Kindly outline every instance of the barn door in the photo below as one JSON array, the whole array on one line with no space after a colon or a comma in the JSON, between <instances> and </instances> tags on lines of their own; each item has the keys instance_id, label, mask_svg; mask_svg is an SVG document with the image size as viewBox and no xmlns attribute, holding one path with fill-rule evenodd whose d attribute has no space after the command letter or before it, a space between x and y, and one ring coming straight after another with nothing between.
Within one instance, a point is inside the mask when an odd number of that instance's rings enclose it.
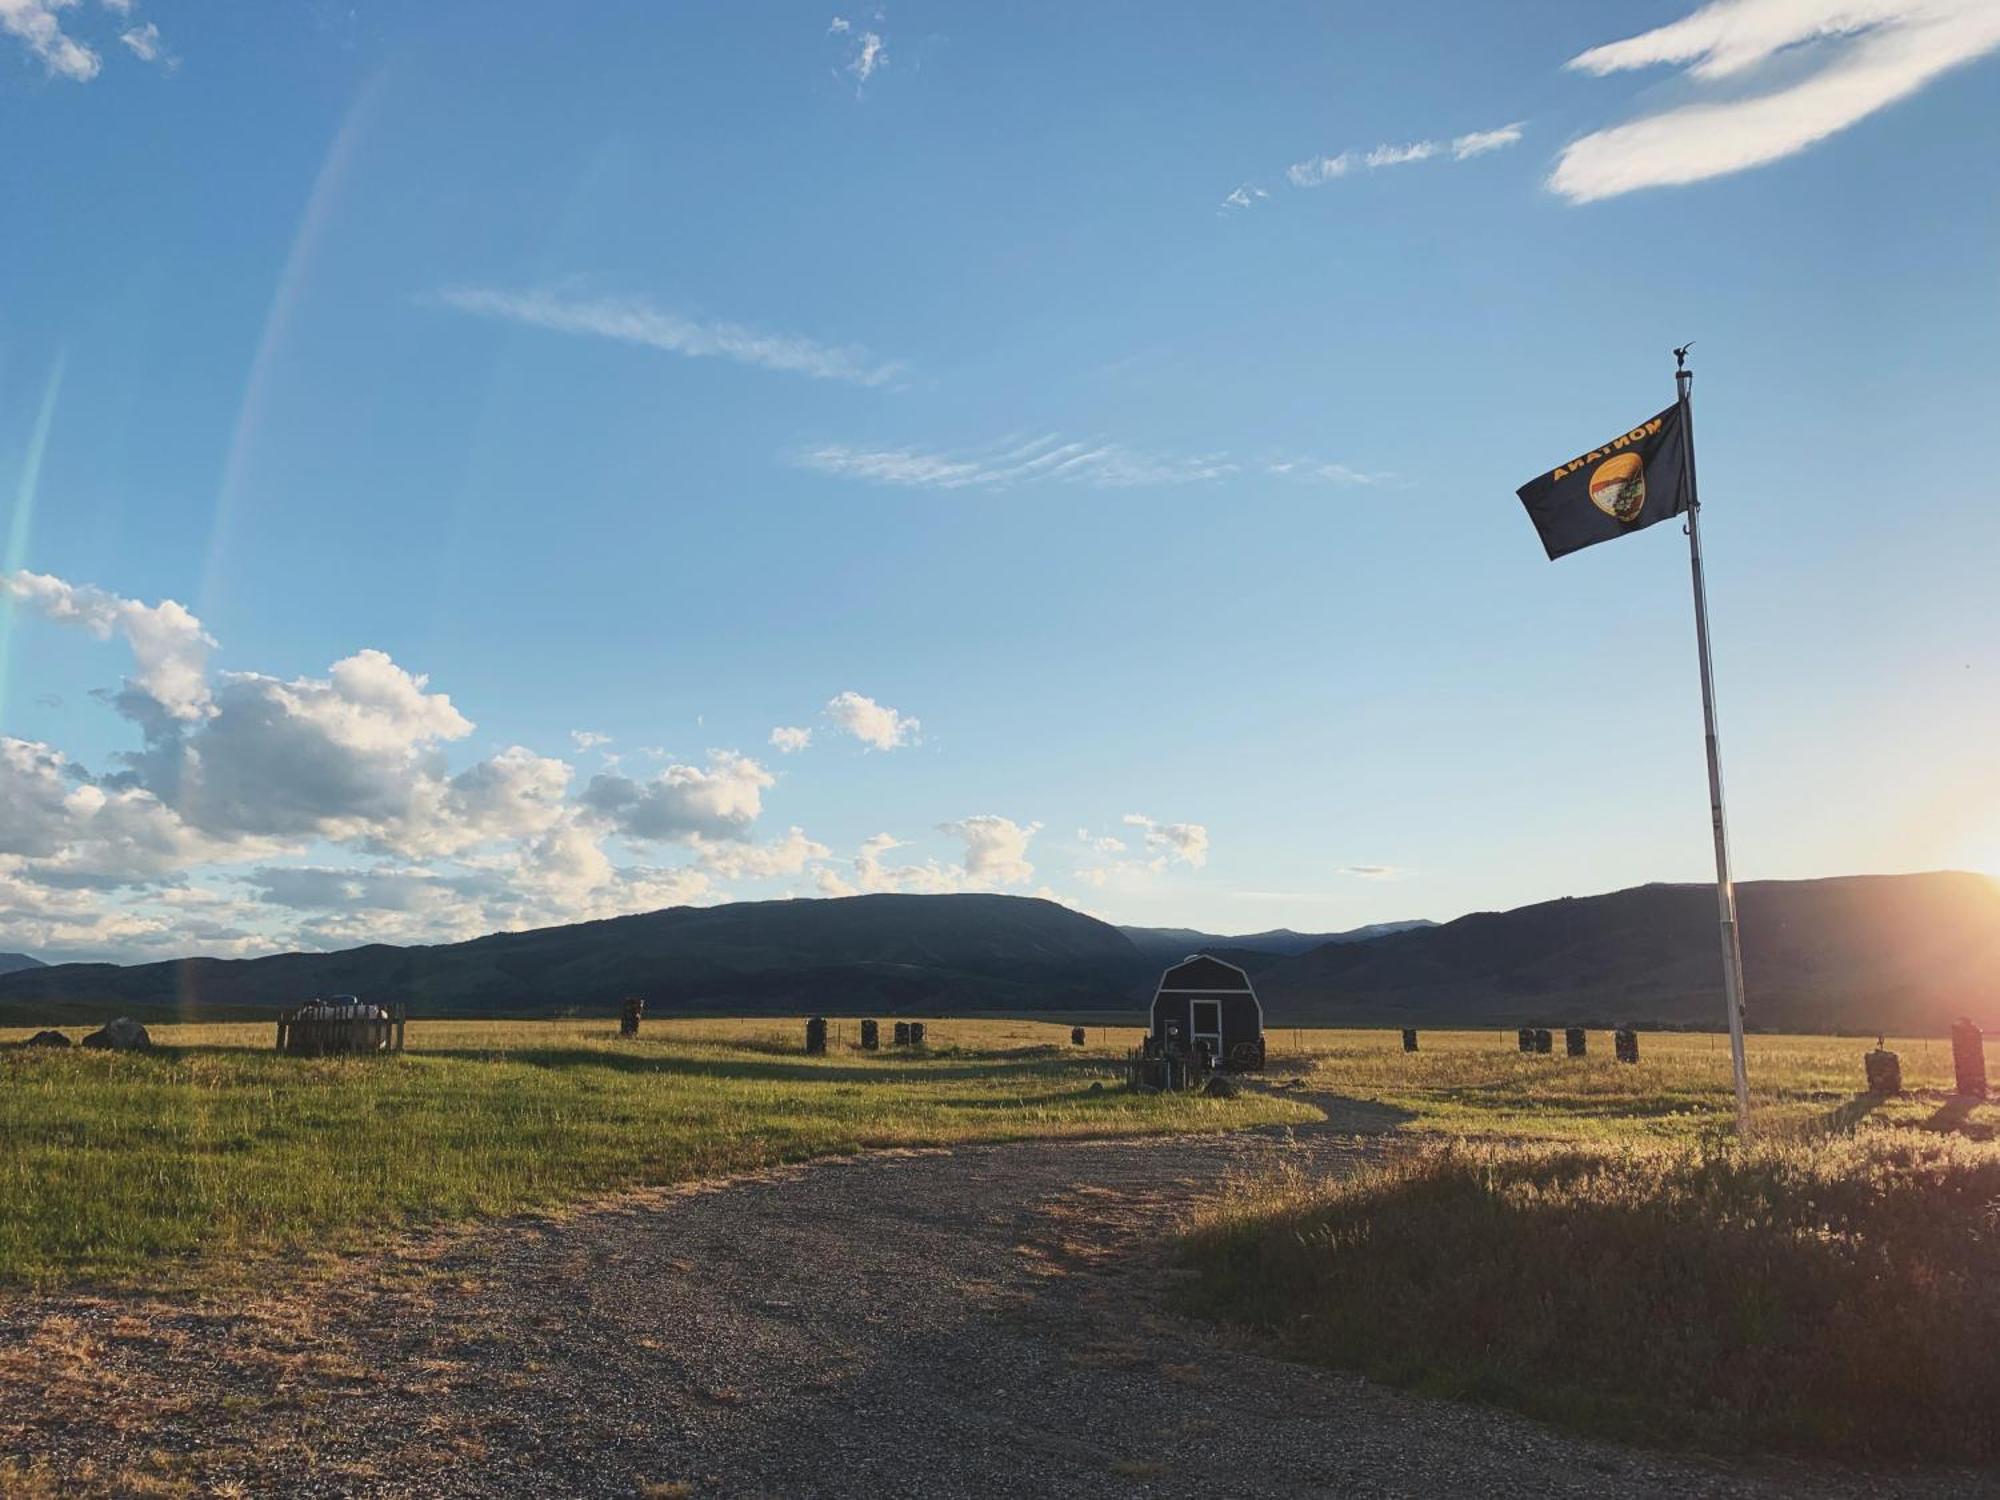
<instances>
[{"instance_id":1,"label":"barn door","mask_svg":"<svg viewBox=\"0 0 2000 1500\"><path fill-rule=\"evenodd\" d=\"M1193 1000L1191 1006L1190 1043L1198 1047L1204 1041L1209 1044L1211 1055L1219 1061L1223 1057L1221 1026L1221 1002L1209 1000Z\"/></svg>"}]
</instances>

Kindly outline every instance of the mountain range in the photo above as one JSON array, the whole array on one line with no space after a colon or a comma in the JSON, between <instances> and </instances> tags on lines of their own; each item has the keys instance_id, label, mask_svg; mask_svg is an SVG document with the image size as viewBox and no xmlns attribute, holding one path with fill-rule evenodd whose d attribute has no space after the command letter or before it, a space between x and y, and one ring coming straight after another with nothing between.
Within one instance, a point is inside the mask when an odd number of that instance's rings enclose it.
<instances>
[{"instance_id":1,"label":"mountain range","mask_svg":"<svg viewBox=\"0 0 2000 1500\"><path fill-rule=\"evenodd\" d=\"M863 896L689 907L430 946L381 946L235 960L198 958L140 965L68 964L0 971L0 1025L68 1020L263 1017L319 993L406 1001L416 1016L610 1014L627 994L645 997L650 1013L1130 1012L1137 1018L1162 967L1198 950L1216 953L1249 970L1274 1024L1723 1024L1716 905L1711 885L1654 885L1429 923L1393 923L1344 933L1217 935L1190 929L1118 928L1043 899L980 894ZM1961 1013L2000 1025L2000 883L1978 874L1940 873L1744 883L1738 889L1750 1025L1765 1029L1936 1032Z\"/></svg>"}]
</instances>

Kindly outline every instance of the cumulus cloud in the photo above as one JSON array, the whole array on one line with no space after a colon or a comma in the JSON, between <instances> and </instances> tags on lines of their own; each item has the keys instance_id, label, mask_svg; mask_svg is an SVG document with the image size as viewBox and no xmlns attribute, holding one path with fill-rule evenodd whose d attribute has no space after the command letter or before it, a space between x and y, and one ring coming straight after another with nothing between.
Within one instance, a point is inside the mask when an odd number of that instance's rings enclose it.
<instances>
[{"instance_id":1,"label":"cumulus cloud","mask_svg":"<svg viewBox=\"0 0 2000 1500\"><path fill-rule=\"evenodd\" d=\"M2000 48L2000 7L1991 0L1715 0L1675 22L1579 53L1567 66L1597 76L1659 66L1679 65L1704 96L1580 138L1564 149L1548 182L1555 193L1581 203L1645 188L1691 183L1767 164L1795 154L1920 91L1940 76Z\"/></svg>"},{"instance_id":2,"label":"cumulus cloud","mask_svg":"<svg viewBox=\"0 0 2000 1500\"><path fill-rule=\"evenodd\" d=\"M648 842L683 842L696 839L741 840L761 813L762 792L776 781L757 761L733 751L713 750L706 768L679 764L667 766L643 781L610 772L593 775L582 796L582 803L627 838Z\"/></svg>"},{"instance_id":3,"label":"cumulus cloud","mask_svg":"<svg viewBox=\"0 0 2000 1500\"><path fill-rule=\"evenodd\" d=\"M126 682L158 703L174 719L197 720L212 710L205 676L207 655L215 644L187 608L170 599L151 606L90 586L76 586L54 576L21 571L0 576L0 588L22 606L52 621L81 626L101 640L120 634L132 650L137 668Z\"/></svg>"},{"instance_id":4,"label":"cumulus cloud","mask_svg":"<svg viewBox=\"0 0 2000 1500\"><path fill-rule=\"evenodd\" d=\"M829 847L807 837L800 827L793 825L783 837L766 844L723 844L703 847L699 861L703 870L725 879L790 877L803 874L811 862L827 859L831 853Z\"/></svg>"},{"instance_id":5,"label":"cumulus cloud","mask_svg":"<svg viewBox=\"0 0 2000 1500\"><path fill-rule=\"evenodd\" d=\"M1042 825L1038 823L1022 825L1002 816L983 814L940 825L940 831L960 838L964 844L963 867L968 883L986 888L1031 882L1035 870L1027 858L1027 844Z\"/></svg>"},{"instance_id":6,"label":"cumulus cloud","mask_svg":"<svg viewBox=\"0 0 2000 1500\"><path fill-rule=\"evenodd\" d=\"M1144 845L1162 863L1177 862L1199 869L1206 863L1209 845L1209 834L1205 825L1194 823L1161 823L1143 814L1132 813L1125 815L1122 821L1126 825L1143 830Z\"/></svg>"},{"instance_id":7,"label":"cumulus cloud","mask_svg":"<svg viewBox=\"0 0 2000 1500\"><path fill-rule=\"evenodd\" d=\"M795 726L779 726L772 729L768 742L782 754L793 754L804 750L811 744L812 732L809 727Z\"/></svg>"},{"instance_id":8,"label":"cumulus cloud","mask_svg":"<svg viewBox=\"0 0 2000 1500\"><path fill-rule=\"evenodd\" d=\"M876 749L889 750L915 742L922 727L917 719L859 693L850 690L842 692L829 701L823 712L840 729Z\"/></svg>"},{"instance_id":9,"label":"cumulus cloud","mask_svg":"<svg viewBox=\"0 0 2000 1500\"><path fill-rule=\"evenodd\" d=\"M699 320L632 298L573 298L546 291L520 292L478 287L457 287L439 293L436 301L457 311L560 333L601 338L696 358L712 357L767 369L868 386L888 385L903 373L899 364L877 360L859 347L829 345L801 336L768 332L733 322Z\"/></svg>"},{"instance_id":10,"label":"cumulus cloud","mask_svg":"<svg viewBox=\"0 0 2000 1500\"><path fill-rule=\"evenodd\" d=\"M85 83L95 77L101 68L101 57L93 49L64 32L58 13L74 8L76 0L0 0L0 30L20 41L32 56L41 62L49 75Z\"/></svg>"},{"instance_id":11,"label":"cumulus cloud","mask_svg":"<svg viewBox=\"0 0 2000 1500\"><path fill-rule=\"evenodd\" d=\"M586 752L612 742L612 736L592 731L582 730L572 730L569 735L577 751Z\"/></svg>"}]
</instances>

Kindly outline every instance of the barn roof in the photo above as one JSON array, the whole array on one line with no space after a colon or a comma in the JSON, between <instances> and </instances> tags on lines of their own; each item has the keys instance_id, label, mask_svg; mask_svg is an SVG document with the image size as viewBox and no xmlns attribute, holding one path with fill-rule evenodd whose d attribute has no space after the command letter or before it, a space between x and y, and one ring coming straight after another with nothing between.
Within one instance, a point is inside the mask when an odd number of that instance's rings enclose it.
<instances>
[{"instance_id":1,"label":"barn roof","mask_svg":"<svg viewBox=\"0 0 2000 1500\"><path fill-rule=\"evenodd\" d=\"M1158 987L1160 991L1187 990L1255 993L1246 972L1238 967L1207 955L1193 955L1165 971Z\"/></svg>"}]
</instances>

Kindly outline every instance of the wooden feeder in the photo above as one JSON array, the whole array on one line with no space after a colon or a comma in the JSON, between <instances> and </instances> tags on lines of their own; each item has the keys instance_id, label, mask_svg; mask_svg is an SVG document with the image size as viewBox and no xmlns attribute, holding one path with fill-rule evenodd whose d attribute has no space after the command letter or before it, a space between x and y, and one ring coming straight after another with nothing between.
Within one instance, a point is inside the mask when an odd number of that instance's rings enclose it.
<instances>
[{"instance_id":1,"label":"wooden feeder","mask_svg":"<svg viewBox=\"0 0 2000 1500\"><path fill-rule=\"evenodd\" d=\"M620 1036L628 1039L637 1037L644 1011L644 1000L639 997L629 997L623 1003L620 1022Z\"/></svg>"},{"instance_id":2,"label":"wooden feeder","mask_svg":"<svg viewBox=\"0 0 2000 1500\"><path fill-rule=\"evenodd\" d=\"M823 1016L815 1016L808 1019L806 1026L805 1050L808 1055L825 1055L827 1048L828 1023Z\"/></svg>"},{"instance_id":3,"label":"wooden feeder","mask_svg":"<svg viewBox=\"0 0 2000 1500\"><path fill-rule=\"evenodd\" d=\"M1407 1053L1416 1053L1419 1049L1417 1028L1403 1028L1401 1032L1402 1049Z\"/></svg>"},{"instance_id":4,"label":"wooden feeder","mask_svg":"<svg viewBox=\"0 0 2000 1500\"><path fill-rule=\"evenodd\" d=\"M398 1052L404 1051L406 1007L400 1004L388 1006L362 1002L352 995L311 1000L283 1014L277 1022L276 1050L290 1054L312 1056Z\"/></svg>"},{"instance_id":5,"label":"wooden feeder","mask_svg":"<svg viewBox=\"0 0 2000 1500\"><path fill-rule=\"evenodd\" d=\"M1552 1036L1550 1031L1544 1027L1535 1030L1533 1039L1534 1043L1534 1052L1539 1055L1548 1055L1552 1053Z\"/></svg>"},{"instance_id":6,"label":"wooden feeder","mask_svg":"<svg viewBox=\"0 0 2000 1500\"><path fill-rule=\"evenodd\" d=\"M921 1021L911 1021L909 1025L909 1040L908 1044L912 1047L921 1047L925 1045L925 1036L926 1030L925 1023Z\"/></svg>"},{"instance_id":7,"label":"wooden feeder","mask_svg":"<svg viewBox=\"0 0 2000 1500\"><path fill-rule=\"evenodd\" d=\"M910 1045L910 1023L906 1021L896 1021L893 1027L893 1045L900 1047L906 1047Z\"/></svg>"},{"instance_id":8,"label":"wooden feeder","mask_svg":"<svg viewBox=\"0 0 2000 1500\"><path fill-rule=\"evenodd\" d=\"M879 1049L879 1022L871 1018L861 1020L859 1024L859 1042L862 1050L874 1051Z\"/></svg>"},{"instance_id":9,"label":"wooden feeder","mask_svg":"<svg viewBox=\"0 0 2000 1500\"><path fill-rule=\"evenodd\" d=\"M1085 1028L1078 1026L1071 1029L1070 1038L1072 1045L1080 1047L1086 1044L1086 1035Z\"/></svg>"},{"instance_id":10,"label":"wooden feeder","mask_svg":"<svg viewBox=\"0 0 2000 1500\"><path fill-rule=\"evenodd\" d=\"M1637 1064L1639 1060L1639 1045L1637 1031L1630 1027L1621 1027L1614 1034L1614 1048L1616 1060L1621 1063Z\"/></svg>"},{"instance_id":11,"label":"wooden feeder","mask_svg":"<svg viewBox=\"0 0 2000 1500\"><path fill-rule=\"evenodd\" d=\"M1580 1058L1587 1055L1587 1030L1582 1027L1570 1027L1565 1029L1565 1037L1566 1055L1573 1058Z\"/></svg>"},{"instance_id":12,"label":"wooden feeder","mask_svg":"<svg viewBox=\"0 0 2000 1500\"><path fill-rule=\"evenodd\" d=\"M1517 1037L1518 1049L1522 1054L1532 1054L1535 1049L1535 1032L1533 1028L1524 1026L1518 1029Z\"/></svg>"}]
</instances>

